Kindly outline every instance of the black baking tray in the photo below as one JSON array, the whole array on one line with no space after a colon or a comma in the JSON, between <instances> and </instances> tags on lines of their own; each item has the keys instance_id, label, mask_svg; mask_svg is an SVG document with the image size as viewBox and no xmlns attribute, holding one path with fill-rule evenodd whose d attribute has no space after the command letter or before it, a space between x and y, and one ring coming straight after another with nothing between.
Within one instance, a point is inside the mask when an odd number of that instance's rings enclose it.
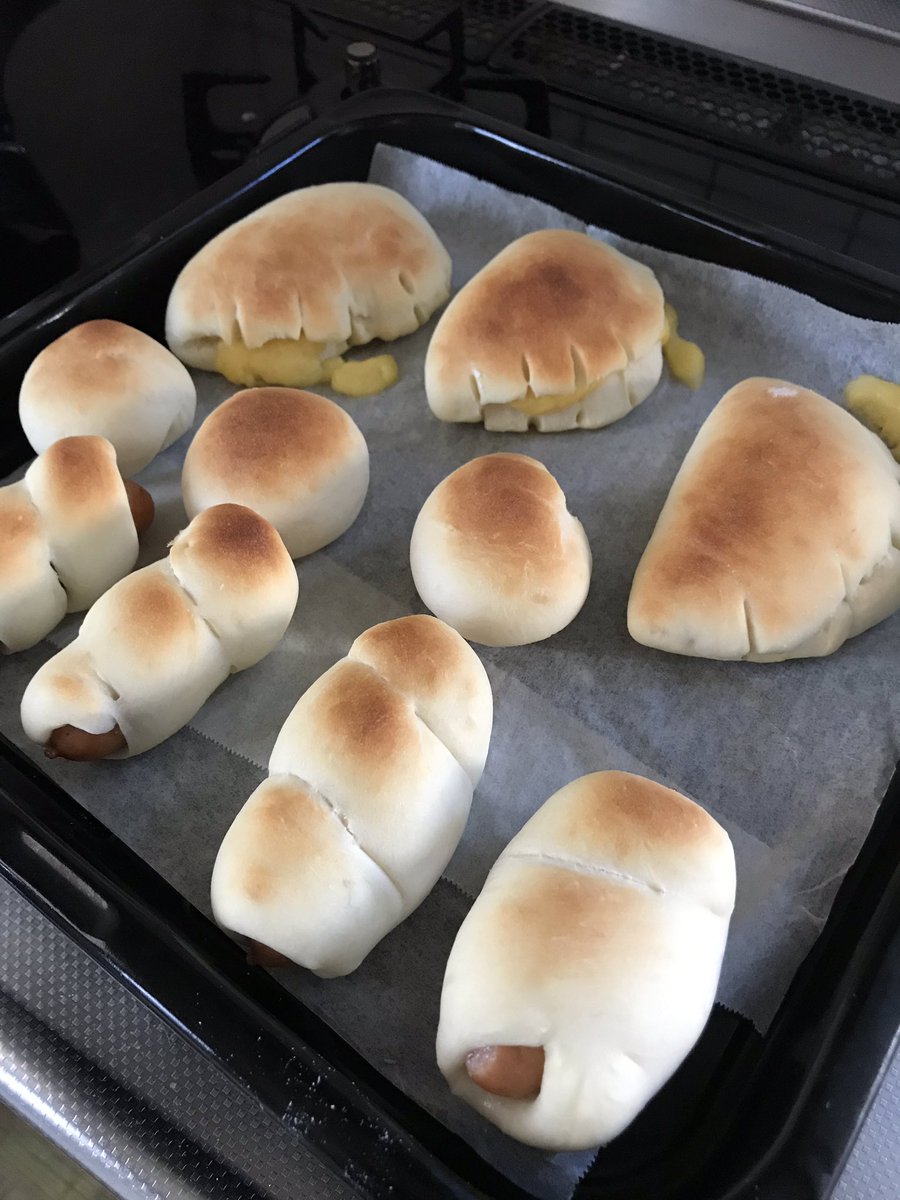
<instances>
[{"instance_id":1,"label":"black baking tray","mask_svg":"<svg viewBox=\"0 0 900 1200\"><path fill-rule=\"evenodd\" d=\"M366 1197L442 1200L466 1197L524 1199L529 1193L513 1184L392 1085L267 973L247 966L241 950L27 758L0 736L0 870L9 881L163 1018L302 1135L311 1149ZM828 921L763 1038L741 1017L718 1005L690 1058L628 1131L603 1151L576 1189L577 1200L821 1200L831 1191L899 1035L900 987L900 779L895 775L858 859L845 878ZM249 162L145 231L113 263L73 278L0 323L0 478L30 455L15 414L19 381L34 354L75 323L100 316L119 318L161 338L166 298L179 268L213 233L287 189L328 180L365 178L378 141L419 152L633 238L781 281L848 312L877 319L900 319L900 280L764 226L736 226L664 189L566 150L443 101L386 89L355 98L331 116L268 146Z\"/></svg>"}]
</instances>

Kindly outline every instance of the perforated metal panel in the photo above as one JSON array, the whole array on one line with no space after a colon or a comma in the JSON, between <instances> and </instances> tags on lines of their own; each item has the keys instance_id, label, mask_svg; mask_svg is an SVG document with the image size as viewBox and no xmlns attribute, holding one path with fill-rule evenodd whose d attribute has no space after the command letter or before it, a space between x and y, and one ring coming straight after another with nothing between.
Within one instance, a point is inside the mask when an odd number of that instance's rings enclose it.
<instances>
[{"instance_id":1,"label":"perforated metal panel","mask_svg":"<svg viewBox=\"0 0 900 1200\"><path fill-rule=\"evenodd\" d=\"M446 16L457 6L445 0L424 0L420 2L413 0L331 0L326 4L312 4L313 10L329 16L337 17L372 31L382 31L388 35L403 41L414 42L428 34L438 20Z\"/></svg>"},{"instance_id":2,"label":"perforated metal panel","mask_svg":"<svg viewBox=\"0 0 900 1200\"><path fill-rule=\"evenodd\" d=\"M513 25L531 8L537 8L530 0L466 0L463 4L466 56L469 61L475 63L484 61Z\"/></svg>"},{"instance_id":3,"label":"perforated metal panel","mask_svg":"<svg viewBox=\"0 0 900 1200\"><path fill-rule=\"evenodd\" d=\"M879 191L900 192L900 109L812 83L589 14L552 5L524 25L492 58L491 66L536 74L556 89L699 134L794 162L797 166L864 183Z\"/></svg>"}]
</instances>

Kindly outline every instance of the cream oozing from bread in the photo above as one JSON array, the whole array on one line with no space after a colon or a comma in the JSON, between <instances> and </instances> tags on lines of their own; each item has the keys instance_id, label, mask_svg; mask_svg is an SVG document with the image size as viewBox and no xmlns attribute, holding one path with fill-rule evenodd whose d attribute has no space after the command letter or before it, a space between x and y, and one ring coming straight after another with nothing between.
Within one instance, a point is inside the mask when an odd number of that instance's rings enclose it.
<instances>
[{"instance_id":1,"label":"cream oozing from bread","mask_svg":"<svg viewBox=\"0 0 900 1200\"><path fill-rule=\"evenodd\" d=\"M522 237L501 252L461 289L439 320L428 349L425 367L426 393L433 412L444 421L483 422L487 429L509 431L596 428L621 418L650 394L660 378L665 327L662 290L650 270L595 239L572 231L545 230Z\"/></svg>"},{"instance_id":2,"label":"cream oozing from bread","mask_svg":"<svg viewBox=\"0 0 900 1200\"><path fill-rule=\"evenodd\" d=\"M374 339L391 340L416 331L447 298L450 284L450 258L426 219L398 193L370 183L334 183L304 188L279 197L215 236L182 270L171 292L166 315L167 340L174 354L190 365L208 370L222 370L235 381L247 383L277 382L295 386L314 386L330 377L328 363L350 346L365 345Z\"/></svg>"}]
</instances>

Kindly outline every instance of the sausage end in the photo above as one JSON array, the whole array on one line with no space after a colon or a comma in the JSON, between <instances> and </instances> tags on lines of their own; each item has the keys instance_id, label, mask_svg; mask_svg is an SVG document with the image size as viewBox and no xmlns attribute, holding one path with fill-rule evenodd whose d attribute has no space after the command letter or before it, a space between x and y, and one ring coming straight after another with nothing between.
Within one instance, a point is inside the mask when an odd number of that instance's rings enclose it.
<instances>
[{"instance_id":1,"label":"sausage end","mask_svg":"<svg viewBox=\"0 0 900 1200\"><path fill-rule=\"evenodd\" d=\"M140 535L152 524L155 514L155 505L149 492L135 481L127 479L123 480L136 531Z\"/></svg>"},{"instance_id":2,"label":"sausage end","mask_svg":"<svg viewBox=\"0 0 900 1200\"><path fill-rule=\"evenodd\" d=\"M77 762L98 761L126 748L126 740L117 723L110 731L99 734L91 734L72 725L66 725L58 728L51 733L45 749L46 756L51 759L60 758Z\"/></svg>"},{"instance_id":3,"label":"sausage end","mask_svg":"<svg viewBox=\"0 0 900 1200\"><path fill-rule=\"evenodd\" d=\"M544 1047L491 1045L474 1049L466 1055L465 1064L469 1077L481 1089L494 1095L512 1099L532 1099L539 1094L542 1082L545 1059Z\"/></svg>"},{"instance_id":4,"label":"sausage end","mask_svg":"<svg viewBox=\"0 0 900 1200\"><path fill-rule=\"evenodd\" d=\"M290 965L291 960L279 952L262 943L252 940L248 943L247 954L247 960L250 965L272 968Z\"/></svg>"}]
</instances>

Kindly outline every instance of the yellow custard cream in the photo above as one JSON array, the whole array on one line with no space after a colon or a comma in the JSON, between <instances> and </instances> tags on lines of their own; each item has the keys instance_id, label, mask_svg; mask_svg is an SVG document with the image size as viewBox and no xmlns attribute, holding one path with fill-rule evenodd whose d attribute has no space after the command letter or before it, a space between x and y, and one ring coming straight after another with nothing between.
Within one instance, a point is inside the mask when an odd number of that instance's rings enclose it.
<instances>
[{"instance_id":1,"label":"yellow custard cream","mask_svg":"<svg viewBox=\"0 0 900 1200\"><path fill-rule=\"evenodd\" d=\"M331 385L334 390L350 397L363 397L379 393L396 382L399 374L396 361L392 355L386 354L365 360L344 362L338 360L331 374Z\"/></svg>"},{"instance_id":2,"label":"yellow custard cream","mask_svg":"<svg viewBox=\"0 0 900 1200\"><path fill-rule=\"evenodd\" d=\"M664 309L666 326L663 338L663 353L670 372L677 381L684 383L693 390L697 390L702 384L705 372L705 359L702 350L694 343L683 339L678 333L678 315L674 307L667 302Z\"/></svg>"},{"instance_id":3,"label":"yellow custard cream","mask_svg":"<svg viewBox=\"0 0 900 1200\"><path fill-rule=\"evenodd\" d=\"M530 386L527 390L524 398L510 403L510 407L530 417L542 416L564 410L578 403L596 387L596 383L592 382L570 393L560 394L535 395Z\"/></svg>"},{"instance_id":4,"label":"yellow custard cream","mask_svg":"<svg viewBox=\"0 0 900 1200\"><path fill-rule=\"evenodd\" d=\"M221 343L216 352L214 368L232 382L246 386L255 386L261 384L274 384L304 388L328 381L321 355L325 344L308 341L303 335L298 339L273 339L257 347L249 348L243 342Z\"/></svg>"},{"instance_id":5,"label":"yellow custard cream","mask_svg":"<svg viewBox=\"0 0 900 1200\"><path fill-rule=\"evenodd\" d=\"M859 420L879 436L890 449L895 459L900 460L900 385L872 375L862 375L848 383L845 388L845 398L849 409Z\"/></svg>"},{"instance_id":6,"label":"yellow custard cream","mask_svg":"<svg viewBox=\"0 0 900 1200\"><path fill-rule=\"evenodd\" d=\"M243 342L219 343L213 368L231 382L249 387L267 384L305 388L328 382L337 391L352 397L361 397L378 393L395 382L398 377L397 364L392 355L382 355L366 360L346 362L339 356L321 359L326 344L309 341L303 334L299 339L274 339L254 348L247 347Z\"/></svg>"}]
</instances>

